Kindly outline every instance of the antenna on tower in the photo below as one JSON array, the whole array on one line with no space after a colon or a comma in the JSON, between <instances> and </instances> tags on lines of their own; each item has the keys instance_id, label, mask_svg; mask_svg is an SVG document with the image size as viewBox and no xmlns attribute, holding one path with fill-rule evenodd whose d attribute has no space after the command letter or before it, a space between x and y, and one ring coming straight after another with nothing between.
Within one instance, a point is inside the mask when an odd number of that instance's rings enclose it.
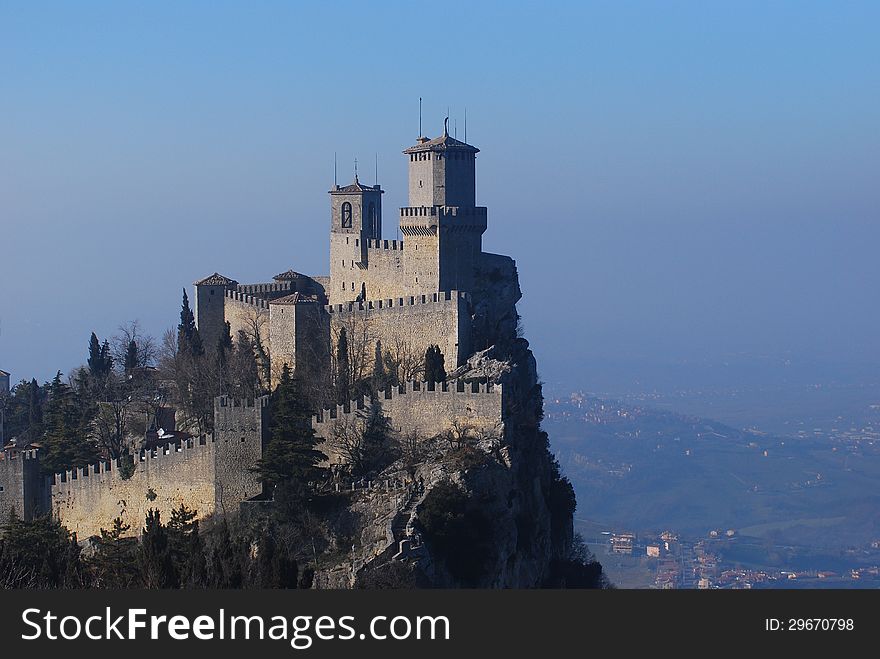
<instances>
[{"instance_id":1,"label":"antenna on tower","mask_svg":"<svg viewBox=\"0 0 880 659\"><path fill-rule=\"evenodd\" d=\"M422 97L419 97L419 131L418 136L421 137L422 135Z\"/></svg>"},{"instance_id":2,"label":"antenna on tower","mask_svg":"<svg viewBox=\"0 0 880 659\"><path fill-rule=\"evenodd\" d=\"M376 151L375 156L375 172L374 185L378 185L378 154Z\"/></svg>"},{"instance_id":3,"label":"antenna on tower","mask_svg":"<svg viewBox=\"0 0 880 659\"><path fill-rule=\"evenodd\" d=\"M464 142L467 143L467 109L465 106L464 111Z\"/></svg>"},{"instance_id":4,"label":"antenna on tower","mask_svg":"<svg viewBox=\"0 0 880 659\"><path fill-rule=\"evenodd\" d=\"M337 154L338 153L334 152L334 186L338 186L337 171Z\"/></svg>"},{"instance_id":5,"label":"antenna on tower","mask_svg":"<svg viewBox=\"0 0 880 659\"><path fill-rule=\"evenodd\" d=\"M357 157L355 157L354 160L354 168L355 182L357 182L358 178L358 164Z\"/></svg>"},{"instance_id":6,"label":"antenna on tower","mask_svg":"<svg viewBox=\"0 0 880 659\"><path fill-rule=\"evenodd\" d=\"M457 138L457 119L455 119L454 122L454 137Z\"/></svg>"}]
</instances>

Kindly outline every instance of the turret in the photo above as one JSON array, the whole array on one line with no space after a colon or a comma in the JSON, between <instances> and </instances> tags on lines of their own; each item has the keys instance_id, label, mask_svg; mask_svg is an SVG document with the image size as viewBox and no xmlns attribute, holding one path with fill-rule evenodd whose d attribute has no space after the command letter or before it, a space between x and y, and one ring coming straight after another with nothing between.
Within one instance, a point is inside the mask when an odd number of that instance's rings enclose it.
<instances>
[{"instance_id":1,"label":"turret","mask_svg":"<svg viewBox=\"0 0 880 659\"><path fill-rule=\"evenodd\" d=\"M487 226L486 208L476 206L475 191L475 159L479 149L449 136L444 128L444 135L433 139L420 138L417 144L402 151L409 157L409 206L400 209L400 225L407 251L406 269L407 285L417 292L427 292L457 290L468 291L472 290L474 272L482 250L481 237Z\"/></svg>"},{"instance_id":2,"label":"turret","mask_svg":"<svg viewBox=\"0 0 880 659\"><path fill-rule=\"evenodd\" d=\"M336 186L329 191L331 198L331 233L330 260L331 290L327 292L331 303L339 303L356 299L363 291L366 283L359 273L361 269L367 266L367 240L381 239L382 229L381 189L379 185L369 186L360 183L356 175L354 182L347 186Z\"/></svg>"}]
</instances>

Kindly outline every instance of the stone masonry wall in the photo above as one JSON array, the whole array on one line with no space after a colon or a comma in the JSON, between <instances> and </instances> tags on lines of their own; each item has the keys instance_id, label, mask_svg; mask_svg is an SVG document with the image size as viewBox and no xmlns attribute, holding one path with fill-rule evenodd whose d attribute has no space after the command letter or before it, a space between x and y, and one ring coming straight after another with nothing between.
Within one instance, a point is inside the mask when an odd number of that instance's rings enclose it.
<instances>
[{"instance_id":1,"label":"stone masonry wall","mask_svg":"<svg viewBox=\"0 0 880 659\"><path fill-rule=\"evenodd\" d=\"M498 384L453 382L437 383L431 387L426 382L410 382L379 394L379 401L394 430L404 435L412 431L425 438L435 436L450 428L455 421L470 427L484 435L494 435L500 439L504 432L502 407L503 403L503 387ZM325 411L313 418L313 425L319 437L328 440L332 437L334 423L349 421L370 404L367 398L355 401L347 408L340 406ZM333 445L331 441L324 441L319 448L327 455L331 464L342 463L343 459Z\"/></svg>"},{"instance_id":2,"label":"stone masonry wall","mask_svg":"<svg viewBox=\"0 0 880 659\"><path fill-rule=\"evenodd\" d=\"M269 346L269 304L263 299L229 290L225 298L224 311L225 321L230 323L232 338L236 339L238 331L243 329L249 336L253 333L255 323L259 332L261 340L265 346Z\"/></svg>"},{"instance_id":3,"label":"stone masonry wall","mask_svg":"<svg viewBox=\"0 0 880 659\"><path fill-rule=\"evenodd\" d=\"M182 504L196 511L200 520L216 514L236 515L241 502L260 494L263 489L250 469L262 457L262 447L268 425L268 398L240 402L222 396L215 400L215 434L135 455L134 472L129 479L122 478L118 459L55 475L51 485L51 506L54 517L82 540L111 527L114 518L119 517L130 527L129 535L140 534L148 509L159 510L163 520L169 520L171 511Z\"/></svg>"},{"instance_id":4,"label":"stone masonry wall","mask_svg":"<svg viewBox=\"0 0 880 659\"><path fill-rule=\"evenodd\" d=\"M45 495L45 477L40 473L39 462L35 451L29 450L14 455L10 452L0 453L0 524L6 523L13 509L21 519L32 519L34 516L48 512L49 504Z\"/></svg>"},{"instance_id":5,"label":"stone masonry wall","mask_svg":"<svg viewBox=\"0 0 880 659\"><path fill-rule=\"evenodd\" d=\"M135 535L141 532L148 509L160 510L162 520L168 520L171 511L182 504L197 511L200 519L215 513L214 455L216 447L212 437L188 442L177 449L172 446L135 456L135 473L128 479L122 479L118 460L55 475L51 490L53 514L59 521L82 540L111 527L114 518L119 517L130 527L129 534Z\"/></svg>"},{"instance_id":6,"label":"stone masonry wall","mask_svg":"<svg viewBox=\"0 0 880 659\"><path fill-rule=\"evenodd\" d=\"M399 350L421 359L429 345L438 344L444 356L446 369L451 370L470 355L470 328L469 297L464 293L453 291L420 296L412 296L325 307L330 312L331 336L337 337L342 327L346 327L350 348L358 341L364 342L363 350L371 364L376 341L380 339L384 350Z\"/></svg>"}]
</instances>

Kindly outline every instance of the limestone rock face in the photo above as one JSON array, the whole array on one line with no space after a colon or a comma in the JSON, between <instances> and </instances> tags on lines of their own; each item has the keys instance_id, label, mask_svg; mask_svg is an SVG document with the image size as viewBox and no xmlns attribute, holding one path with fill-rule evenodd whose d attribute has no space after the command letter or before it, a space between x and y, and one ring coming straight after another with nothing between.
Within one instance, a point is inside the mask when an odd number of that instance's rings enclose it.
<instances>
[{"instance_id":1,"label":"limestone rock face","mask_svg":"<svg viewBox=\"0 0 880 659\"><path fill-rule=\"evenodd\" d=\"M349 587L368 584L373 575L406 568L421 586L444 587L531 588L546 584L553 563L565 557L572 543L574 497L569 483L561 477L540 424L543 414L543 397L535 360L526 340L518 336L518 317L515 304L522 297L513 259L484 253L471 306L474 351L461 366L447 374L450 381L500 384L503 391L498 434L479 432L462 440L439 428L436 436L423 438L419 460L407 464L402 459L389 466L365 492L354 492L351 511L358 521L358 540L347 559L315 576L318 587ZM429 527L439 517L456 518L460 524L457 536L444 535Z\"/></svg>"},{"instance_id":2,"label":"limestone rock face","mask_svg":"<svg viewBox=\"0 0 880 659\"><path fill-rule=\"evenodd\" d=\"M315 576L317 587L353 587L370 572L379 571L394 562L402 563L417 572L424 583L433 587L534 588L546 582L552 561L563 558L572 540L572 510L558 505L559 493L566 491L554 460L547 447L547 437L539 428L542 406L541 386L537 381L535 360L524 339L514 339L509 346L509 362L492 357L499 353L494 347L473 356L455 376L501 383L506 393L502 436L477 438L466 448L452 448L440 437L425 441L423 460L408 472L400 461L392 465L363 492L356 491L351 510L359 520L358 543L349 560ZM450 560L433 541L420 519L430 496L453 483L465 496L463 510L449 511L453 514L475 515L488 532L488 542L470 547L468 538L463 538L463 552L478 555L482 567L477 578L464 579L449 566Z\"/></svg>"}]
</instances>

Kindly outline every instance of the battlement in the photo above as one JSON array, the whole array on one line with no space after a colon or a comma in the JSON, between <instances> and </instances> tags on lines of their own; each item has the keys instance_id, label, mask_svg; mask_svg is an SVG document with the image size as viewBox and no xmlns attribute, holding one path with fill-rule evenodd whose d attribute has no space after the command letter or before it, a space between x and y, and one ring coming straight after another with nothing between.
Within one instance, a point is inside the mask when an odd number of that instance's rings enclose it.
<instances>
[{"instance_id":1,"label":"battlement","mask_svg":"<svg viewBox=\"0 0 880 659\"><path fill-rule=\"evenodd\" d=\"M237 290L227 290L225 292L225 297L232 300L261 309L265 309L268 310L268 301L255 295L241 292Z\"/></svg>"},{"instance_id":2,"label":"battlement","mask_svg":"<svg viewBox=\"0 0 880 659\"><path fill-rule=\"evenodd\" d=\"M171 442L163 446L158 446L151 449L143 449L133 456L135 467L139 464L149 462L163 458L171 458L183 454L183 458L187 457L186 451L196 451L210 449L215 442L215 435L207 434L196 438L192 438L175 443ZM116 474L122 472L119 457L108 461L101 461L97 463L55 474L51 478L51 485L55 487L65 483L70 484L86 480L93 476L113 474L112 478L116 478Z\"/></svg>"},{"instance_id":3,"label":"battlement","mask_svg":"<svg viewBox=\"0 0 880 659\"><path fill-rule=\"evenodd\" d=\"M241 284L237 286L236 292L246 295L265 297L274 294L287 294L293 292L295 288L290 280L267 283Z\"/></svg>"},{"instance_id":4,"label":"battlement","mask_svg":"<svg viewBox=\"0 0 880 659\"><path fill-rule=\"evenodd\" d=\"M490 382L466 382L462 380L439 382L410 381L378 392L377 399L385 405L384 401L396 401L397 405L406 404L405 396L411 396L413 405L418 405L420 399L429 398L457 397L458 399L494 397L498 400L498 415L500 420L500 403L504 389L501 384ZM348 404L338 405L333 408L325 408L317 415L313 416L313 426L340 418L357 410L363 410L368 408L370 404L370 399L367 395L351 400Z\"/></svg>"},{"instance_id":5,"label":"battlement","mask_svg":"<svg viewBox=\"0 0 880 659\"><path fill-rule=\"evenodd\" d=\"M38 449L26 449L19 451L12 451L6 450L0 451L0 461L21 459L24 460L38 460Z\"/></svg>"},{"instance_id":6,"label":"battlement","mask_svg":"<svg viewBox=\"0 0 880 659\"><path fill-rule=\"evenodd\" d=\"M456 302L460 299L470 302L470 294L462 291L442 291L436 293L356 302L352 301L343 304L325 305L325 309L329 314L349 313L353 312L436 304L443 304L449 302Z\"/></svg>"},{"instance_id":7,"label":"battlement","mask_svg":"<svg viewBox=\"0 0 880 659\"><path fill-rule=\"evenodd\" d=\"M487 207L447 206L411 206L409 207L400 207L400 218L449 217L487 218Z\"/></svg>"},{"instance_id":8,"label":"battlement","mask_svg":"<svg viewBox=\"0 0 880 659\"><path fill-rule=\"evenodd\" d=\"M231 398L225 395L215 398L215 408L219 407L246 408L267 408L269 405L269 396L263 396L256 398L249 398L243 399Z\"/></svg>"},{"instance_id":9,"label":"battlement","mask_svg":"<svg viewBox=\"0 0 880 659\"><path fill-rule=\"evenodd\" d=\"M402 251L404 249L404 245L403 241L394 240L372 239L367 239L366 244L366 249L393 250L398 250Z\"/></svg>"}]
</instances>

